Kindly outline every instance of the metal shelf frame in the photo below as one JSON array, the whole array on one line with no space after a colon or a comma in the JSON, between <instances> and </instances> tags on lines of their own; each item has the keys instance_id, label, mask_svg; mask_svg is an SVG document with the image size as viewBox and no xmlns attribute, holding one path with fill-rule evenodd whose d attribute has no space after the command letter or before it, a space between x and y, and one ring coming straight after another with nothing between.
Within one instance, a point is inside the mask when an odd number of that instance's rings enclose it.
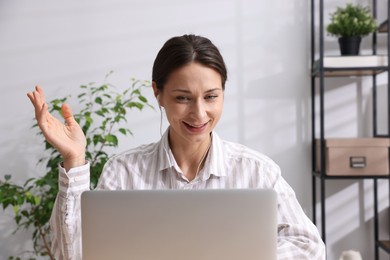
<instances>
[{"instance_id":1,"label":"metal shelf frame","mask_svg":"<svg viewBox=\"0 0 390 260\"><path fill-rule=\"evenodd\" d=\"M324 58L324 0L311 0L311 29L311 65L312 69L311 78L311 109L312 113L311 117L312 121L311 129L312 133L312 197L313 221L316 225L317 214L316 210L317 196L317 184L319 178L319 197L321 216L321 223L322 239L326 245L326 215L325 206L326 196L325 191L326 181L341 179L372 179L374 191L374 228L373 241L375 249L375 259L379 260L379 250L381 249L390 254L390 241L379 241L378 201L378 179L385 179L389 180L389 202L390 200L390 175L350 176L332 176L326 175L325 162L325 92L325 77L331 77L368 76L372 77L373 90L373 137L390 137L390 71L388 66L357 68L340 68L334 69L324 68L323 60ZM387 89L387 134L378 134L377 88L377 74L387 72L387 80L388 84ZM315 143L316 139L320 139L320 156L321 166L320 171L315 171L315 164L316 152ZM318 40L319 50L316 50L316 39L315 16L316 10L319 10L319 29ZM372 54L377 55L377 33L373 33L372 38ZM377 0L372 0L372 15L377 19ZM390 32L387 35L387 50L388 60L390 63ZM319 64L314 71L315 56L318 51L319 55ZM319 105L319 126L316 125L316 109ZM390 11L390 5L387 1L387 17L389 17ZM390 28L390 20L387 18L387 28ZM319 138L316 134L317 127L319 127ZM319 98L317 105L315 101L318 94Z\"/></svg>"}]
</instances>

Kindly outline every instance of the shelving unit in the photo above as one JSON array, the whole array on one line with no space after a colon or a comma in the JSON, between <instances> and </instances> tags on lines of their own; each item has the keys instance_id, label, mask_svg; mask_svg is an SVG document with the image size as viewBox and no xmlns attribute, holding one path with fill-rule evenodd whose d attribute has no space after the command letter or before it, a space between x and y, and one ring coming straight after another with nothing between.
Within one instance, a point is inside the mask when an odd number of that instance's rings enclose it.
<instances>
[{"instance_id":1,"label":"shelving unit","mask_svg":"<svg viewBox=\"0 0 390 260\"><path fill-rule=\"evenodd\" d=\"M313 220L316 224L317 214L316 210L317 198L317 187L319 181L319 197L321 217L321 224L322 238L326 244L326 210L325 203L326 197L325 190L327 182L343 179L372 179L374 192L374 230L373 239L366 242L368 243L373 242L375 249L375 260L379 259L379 250L383 250L390 255L390 240L382 241L379 240L379 231L381 226L378 220L378 179L387 179L389 183L389 202L390 200L390 175L359 175L355 176L337 175L327 175L325 161L326 161L325 146L325 141L326 137L325 130L325 78L328 77L364 77L368 76L372 78L373 88L373 132L372 137L390 137L390 88L388 84L387 89L387 133L383 134L378 133L378 124L377 119L378 115L377 106L376 107L378 97L377 88L377 76L378 74L387 72L387 82L390 82L390 77L389 62L386 65L378 66L345 67L331 68L324 66L324 35L325 31L324 22L324 0L315 1L311 0L311 57L312 73L311 77L312 143L312 182ZM316 51L316 38L315 15L317 10L319 10L318 43L319 47ZM377 55L377 33L372 34L372 54ZM319 155L320 165L320 169L316 171L315 165L317 155L316 142L319 138L320 144ZM379 32L387 32L390 25L389 18L385 22L381 23ZM373 16L376 18L377 5L376 0L372 0L372 6ZM390 50L390 34L387 34L387 50ZM387 62L390 61L390 51L387 51ZM386 13L390 14L390 6L387 2L388 12ZM316 54L319 54L318 60L314 59ZM316 113L316 108L320 109L318 115ZM318 126L319 136L316 136ZM318 97L318 105L316 102L316 97ZM319 122L317 123L317 117Z\"/></svg>"}]
</instances>

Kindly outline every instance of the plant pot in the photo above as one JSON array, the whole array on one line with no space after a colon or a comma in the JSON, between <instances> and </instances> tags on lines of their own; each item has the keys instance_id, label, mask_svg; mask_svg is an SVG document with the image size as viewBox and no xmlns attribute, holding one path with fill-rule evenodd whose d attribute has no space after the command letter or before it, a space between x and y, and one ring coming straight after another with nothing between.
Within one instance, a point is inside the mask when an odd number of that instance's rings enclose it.
<instances>
[{"instance_id":1,"label":"plant pot","mask_svg":"<svg viewBox=\"0 0 390 260\"><path fill-rule=\"evenodd\" d=\"M359 53L361 38L363 37L359 36L343 36L338 39L341 55L358 55Z\"/></svg>"}]
</instances>

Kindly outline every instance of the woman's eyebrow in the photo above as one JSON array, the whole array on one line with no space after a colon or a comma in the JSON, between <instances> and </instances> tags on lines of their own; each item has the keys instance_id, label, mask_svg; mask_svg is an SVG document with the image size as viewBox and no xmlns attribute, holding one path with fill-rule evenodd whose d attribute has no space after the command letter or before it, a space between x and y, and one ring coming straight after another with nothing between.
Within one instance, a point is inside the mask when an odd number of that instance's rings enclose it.
<instances>
[{"instance_id":1,"label":"woman's eyebrow","mask_svg":"<svg viewBox=\"0 0 390 260\"><path fill-rule=\"evenodd\" d=\"M213 89L207 90L206 93L211 92L218 91L222 91L222 88L215 88Z\"/></svg>"},{"instance_id":2,"label":"woman's eyebrow","mask_svg":"<svg viewBox=\"0 0 390 260\"><path fill-rule=\"evenodd\" d=\"M174 92L178 92L191 94L191 91L184 89L175 89L171 91ZM208 93L216 91L222 91L222 88L212 88L214 89L210 89L206 91L204 92L207 93Z\"/></svg>"},{"instance_id":3,"label":"woman's eyebrow","mask_svg":"<svg viewBox=\"0 0 390 260\"><path fill-rule=\"evenodd\" d=\"M174 92L178 92L187 93L191 93L191 91L184 89L175 89L171 91Z\"/></svg>"}]
</instances>

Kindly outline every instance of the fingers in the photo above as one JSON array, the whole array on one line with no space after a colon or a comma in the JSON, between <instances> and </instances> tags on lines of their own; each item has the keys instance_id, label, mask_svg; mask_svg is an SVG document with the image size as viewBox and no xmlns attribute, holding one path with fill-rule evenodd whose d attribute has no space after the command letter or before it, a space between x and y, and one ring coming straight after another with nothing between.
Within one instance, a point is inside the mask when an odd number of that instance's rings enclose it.
<instances>
[{"instance_id":1,"label":"fingers","mask_svg":"<svg viewBox=\"0 0 390 260\"><path fill-rule=\"evenodd\" d=\"M36 117L38 124L43 131L45 124L48 119L48 113L49 115L48 109L48 105L45 103L43 103L43 104L39 111L36 111Z\"/></svg>"},{"instance_id":2,"label":"fingers","mask_svg":"<svg viewBox=\"0 0 390 260\"><path fill-rule=\"evenodd\" d=\"M38 86L37 86L35 91L33 91L33 95L35 103L35 104L38 108L42 108L42 106L45 102L44 103L44 98L41 93L42 93L42 91L38 91Z\"/></svg>"},{"instance_id":3,"label":"fingers","mask_svg":"<svg viewBox=\"0 0 390 260\"><path fill-rule=\"evenodd\" d=\"M48 119L49 121L51 117L51 116L48 110L48 105L46 104L44 92L42 88L41 88L38 84L33 92L26 93L31 102L34 106L35 110L35 116L42 130ZM68 104L63 104L61 108L63 117L65 120L66 125L72 125L77 122L75 120L73 116L72 110Z\"/></svg>"},{"instance_id":4,"label":"fingers","mask_svg":"<svg viewBox=\"0 0 390 260\"><path fill-rule=\"evenodd\" d=\"M48 112L48 107L45 101L45 98L43 90L38 84L33 92L31 92L27 93L27 95L34 107L35 113L35 117L37 120L42 130L45 120L47 120Z\"/></svg>"},{"instance_id":5,"label":"fingers","mask_svg":"<svg viewBox=\"0 0 390 260\"><path fill-rule=\"evenodd\" d=\"M36 87L36 91L41 95L43 102L45 102L45 97L43 89L39 86L41 85L37 85Z\"/></svg>"},{"instance_id":6,"label":"fingers","mask_svg":"<svg viewBox=\"0 0 390 260\"><path fill-rule=\"evenodd\" d=\"M74 125L75 120L73 116L72 110L68 104L64 103L61 108L63 118L64 118L66 125L71 126L73 123Z\"/></svg>"},{"instance_id":7,"label":"fingers","mask_svg":"<svg viewBox=\"0 0 390 260\"><path fill-rule=\"evenodd\" d=\"M27 93L27 95L31 102L34 106L36 111L41 109L43 104L44 102L45 104L45 98L43 90L38 84L35 88L36 89L32 92Z\"/></svg>"}]
</instances>

